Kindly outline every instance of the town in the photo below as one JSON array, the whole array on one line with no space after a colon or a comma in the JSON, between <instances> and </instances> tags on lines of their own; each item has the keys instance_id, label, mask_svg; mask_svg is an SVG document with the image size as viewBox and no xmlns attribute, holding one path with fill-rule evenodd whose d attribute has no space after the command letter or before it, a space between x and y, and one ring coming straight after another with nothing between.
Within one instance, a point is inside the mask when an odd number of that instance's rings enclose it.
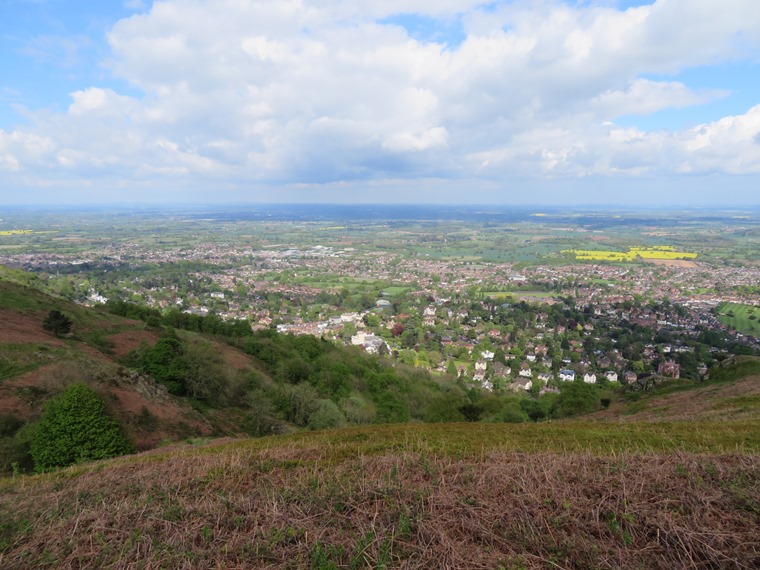
<instances>
[{"instance_id":1,"label":"town","mask_svg":"<svg viewBox=\"0 0 760 570\"><path fill-rule=\"evenodd\" d=\"M625 262L573 259L558 241L556 248L535 253L536 245L557 240L558 233L573 230L573 240L583 236L584 227L533 227L533 241L511 236L508 225L487 228L491 238L465 224L421 228L398 222L388 240L389 224L353 225L353 230L334 222L234 222L209 226L205 235L191 241L182 225L160 232L164 244L99 232L97 239L66 238L67 249L40 245L40 234L19 233L5 240L15 240L17 251L0 254L0 263L37 273L56 293L86 305L128 303L189 317L246 323L253 329L272 328L283 334L313 335L395 358L407 364L456 377L469 386L492 390L556 391L561 382L581 378L588 383L624 383L635 389L650 376L701 379L713 363L737 354L754 354L760 347L753 327L760 312L760 268L754 263L720 262L708 254L659 259ZM498 261L481 254L487 238L500 243L517 258L534 253L532 261ZM630 240L630 231L609 230L591 237L591 244ZM469 241L479 242L476 251L446 250L455 241L461 249ZM680 235L681 242L693 244L700 240L699 231ZM740 324L733 310L746 312ZM665 238L680 238L671 230Z\"/></svg>"}]
</instances>

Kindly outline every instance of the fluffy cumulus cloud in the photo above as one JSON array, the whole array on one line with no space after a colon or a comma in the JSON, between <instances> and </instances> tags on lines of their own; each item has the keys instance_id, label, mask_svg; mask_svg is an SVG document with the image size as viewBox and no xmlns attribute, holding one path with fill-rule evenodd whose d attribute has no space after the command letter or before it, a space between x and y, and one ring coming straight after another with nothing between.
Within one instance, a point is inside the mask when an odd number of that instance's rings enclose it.
<instances>
[{"instance_id":1,"label":"fluffy cumulus cloud","mask_svg":"<svg viewBox=\"0 0 760 570\"><path fill-rule=\"evenodd\" d=\"M696 89L671 77L689 68L755 58L760 48L760 11L755 0L665 0L623 10L604 2L433 0L165 0L114 24L107 36L109 52L102 64L130 90L83 84L65 112L27 111L28 126L0 133L0 174L27 182L105 180L159 185L163 181L200 181L207 186L257 184L324 184L351 181L451 179L488 182L513 177L553 178L610 175L640 176L711 173L760 174L760 107L681 131L647 130L620 126L619 118L699 105L724 96L724 91ZM425 40L402 26L405 18L421 18L461 30L460 38Z\"/></svg>"}]
</instances>

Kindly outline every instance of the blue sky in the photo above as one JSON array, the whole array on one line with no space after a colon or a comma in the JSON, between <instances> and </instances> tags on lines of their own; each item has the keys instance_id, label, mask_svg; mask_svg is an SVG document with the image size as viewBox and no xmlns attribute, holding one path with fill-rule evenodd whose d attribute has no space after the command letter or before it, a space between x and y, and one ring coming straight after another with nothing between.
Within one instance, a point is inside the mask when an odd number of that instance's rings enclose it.
<instances>
[{"instance_id":1,"label":"blue sky","mask_svg":"<svg viewBox=\"0 0 760 570\"><path fill-rule=\"evenodd\" d=\"M0 203L216 202L267 201L607 204L611 203L760 205L760 13L755 0L562 1L392 0L284 0L243 3L231 0L97 0L0 0Z\"/></svg>"}]
</instances>

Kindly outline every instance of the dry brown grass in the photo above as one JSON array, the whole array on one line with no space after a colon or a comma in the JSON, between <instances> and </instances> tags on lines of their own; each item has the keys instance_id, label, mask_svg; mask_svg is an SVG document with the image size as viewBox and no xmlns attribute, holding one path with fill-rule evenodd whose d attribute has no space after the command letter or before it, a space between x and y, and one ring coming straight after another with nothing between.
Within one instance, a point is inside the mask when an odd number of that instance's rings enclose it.
<instances>
[{"instance_id":1,"label":"dry brown grass","mask_svg":"<svg viewBox=\"0 0 760 570\"><path fill-rule=\"evenodd\" d=\"M703 421L713 421L760 420L760 406L757 401L760 397L760 376L753 375L732 382L719 384L707 384L690 389L655 395L651 397L644 396L639 402L618 401L607 409L584 417L583 420L594 419L633 423L637 422L668 421L666 422L683 421L690 422L696 419Z\"/></svg>"},{"instance_id":2,"label":"dry brown grass","mask_svg":"<svg viewBox=\"0 0 760 570\"><path fill-rule=\"evenodd\" d=\"M274 439L262 446L236 442L202 448L177 448L0 484L0 568L18 568L509 568L760 568L760 463L756 454L638 453L528 453L495 451L463 457L407 449L371 455L358 445L353 453L298 441L279 445Z\"/></svg>"}]
</instances>

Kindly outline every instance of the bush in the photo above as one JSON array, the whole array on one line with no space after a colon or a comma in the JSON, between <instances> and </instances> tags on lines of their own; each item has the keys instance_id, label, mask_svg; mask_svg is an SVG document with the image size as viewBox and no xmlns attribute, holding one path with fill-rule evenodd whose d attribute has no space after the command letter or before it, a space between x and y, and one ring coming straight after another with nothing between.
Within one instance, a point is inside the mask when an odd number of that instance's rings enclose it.
<instances>
[{"instance_id":1,"label":"bush","mask_svg":"<svg viewBox=\"0 0 760 570\"><path fill-rule=\"evenodd\" d=\"M58 396L48 401L39 420L30 427L30 451L36 470L40 472L69 465L78 462L108 458L132 452L133 448L120 431L118 424L105 413L103 402L95 392L84 384L80 383L70 386Z\"/></svg>"},{"instance_id":2,"label":"bush","mask_svg":"<svg viewBox=\"0 0 760 570\"><path fill-rule=\"evenodd\" d=\"M306 426L311 415L318 407L319 396L317 392L309 383L296 384L298 385L283 384L277 387L272 394L274 406L286 420L300 426Z\"/></svg>"},{"instance_id":3,"label":"bush","mask_svg":"<svg viewBox=\"0 0 760 570\"><path fill-rule=\"evenodd\" d=\"M495 415L490 417L489 421L493 422L516 423L521 423L528 422L530 419L527 413L523 410L518 402L513 400L505 401L500 411Z\"/></svg>"},{"instance_id":4,"label":"bush","mask_svg":"<svg viewBox=\"0 0 760 570\"><path fill-rule=\"evenodd\" d=\"M532 421L539 421L545 419L547 416L547 412L543 406L536 400L531 398L525 398L520 401L520 407Z\"/></svg>"},{"instance_id":5,"label":"bush","mask_svg":"<svg viewBox=\"0 0 760 570\"><path fill-rule=\"evenodd\" d=\"M249 392L246 399L249 412L243 427L247 434L254 436L263 436L271 434L276 423L274 416L276 410L274 405L268 395L262 390L256 389Z\"/></svg>"},{"instance_id":6,"label":"bush","mask_svg":"<svg viewBox=\"0 0 760 570\"><path fill-rule=\"evenodd\" d=\"M596 387L578 380L571 382L566 382L561 388L561 392L557 400L555 411L557 417L565 417L589 413L594 410L599 402L599 395Z\"/></svg>"},{"instance_id":7,"label":"bush","mask_svg":"<svg viewBox=\"0 0 760 570\"><path fill-rule=\"evenodd\" d=\"M375 402L377 413L376 418L376 422L381 423L403 423L409 421L410 415L408 405L405 401L395 394L391 392L384 392L375 397Z\"/></svg>"},{"instance_id":8,"label":"bush","mask_svg":"<svg viewBox=\"0 0 760 570\"><path fill-rule=\"evenodd\" d=\"M354 424L369 424L374 422L376 418L376 410L373 403L369 402L360 394L354 393L341 402L342 409L348 421Z\"/></svg>"},{"instance_id":9,"label":"bush","mask_svg":"<svg viewBox=\"0 0 760 570\"><path fill-rule=\"evenodd\" d=\"M0 473L13 473L18 470L23 472L32 468L32 461L29 452L28 444L21 438L15 437L0 437Z\"/></svg>"},{"instance_id":10,"label":"bush","mask_svg":"<svg viewBox=\"0 0 760 570\"><path fill-rule=\"evenodd\" d=\"M161 339L152 347L147 349L140 357L140 369L159 382L165 385L170 393L174 395L187 395L186 379L188 371L186 362L183 358L184 350L178 339L167 336Z\"/></svg>"},{"instance_id":11,"label":"bush","mask_svg":"<svg viewBox=\"0 0 760 570\"><path fill-rule=\"evenodd\" d=\"M463 399L451 393L440 395L431 399L425 407L423 415L424 421L432 423L437 422L462 422L466 419L460 409L463 403Z\"/></svg>"},{"instance_id":12,"label":"bush","mask_svg":"<svg viewBox=\"0 0 760 570\"><path fill-rule=\"evenodd\" d=\"M317 401L317 408L309 417L308 425L309 429L315 430L339 427L345 425L345 417L336 404L332 400L326 399L321 399Z\"/></svg>"},{"instance_id":13,"label":"bush","mask_svg":"<svg viewBox=\"0 0 760 570\"><path fill-rule=\"evenodd\" d=\"M0 415L0 437L5 436L14 436L22 426L23 422L19 419L14 416L10 415Z\"/></svg>"}]
</instances>

